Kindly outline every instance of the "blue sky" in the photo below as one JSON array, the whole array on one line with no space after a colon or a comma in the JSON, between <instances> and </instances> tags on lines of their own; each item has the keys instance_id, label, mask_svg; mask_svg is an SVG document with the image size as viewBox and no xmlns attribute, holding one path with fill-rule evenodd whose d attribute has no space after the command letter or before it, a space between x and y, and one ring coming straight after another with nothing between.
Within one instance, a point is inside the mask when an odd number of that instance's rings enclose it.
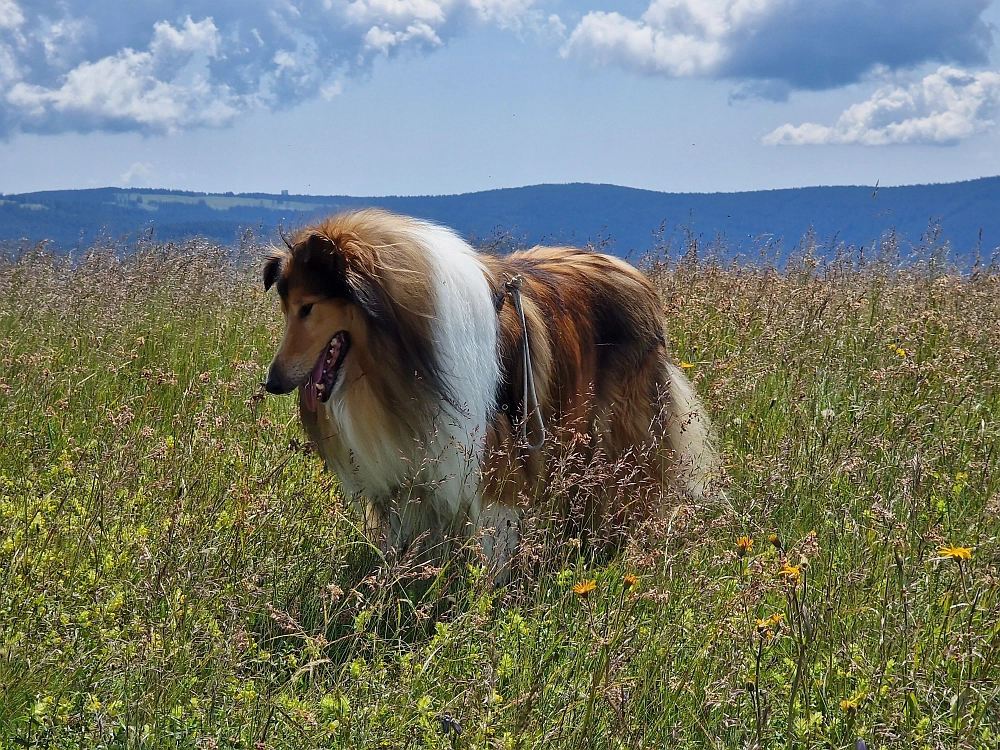
<instances>
[{"instance_id":1,"label":"blue sky","mask_svg":"<svg viewBox=\"0 0 1000 750\"><path fill-rule=\"evenodd\" d=\"M217 0L0 0L0 192L117 185L216 191L371 195L452 193L548 182L602 182L666 191L730 191L827 184L903 184L951 181L1000 174L1000 0Z\"/></svg>"}]
</instances>

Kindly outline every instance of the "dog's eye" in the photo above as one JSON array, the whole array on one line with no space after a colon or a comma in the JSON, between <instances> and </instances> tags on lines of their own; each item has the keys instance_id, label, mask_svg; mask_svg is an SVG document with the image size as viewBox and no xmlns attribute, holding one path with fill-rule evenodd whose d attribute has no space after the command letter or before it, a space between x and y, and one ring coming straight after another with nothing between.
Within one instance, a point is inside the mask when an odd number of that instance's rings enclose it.
<instances>
[{"instance_id":1,"label":"dog's eye","mask_svg":"<svg viewBox=\"0 0 1000 750\"><path fill-rule=\"evenodd\" d=\"M301 319L306 318L310 313L313 307L312 303L301 306L299 311L299 315Z\"/></svg>"}]
</instances>

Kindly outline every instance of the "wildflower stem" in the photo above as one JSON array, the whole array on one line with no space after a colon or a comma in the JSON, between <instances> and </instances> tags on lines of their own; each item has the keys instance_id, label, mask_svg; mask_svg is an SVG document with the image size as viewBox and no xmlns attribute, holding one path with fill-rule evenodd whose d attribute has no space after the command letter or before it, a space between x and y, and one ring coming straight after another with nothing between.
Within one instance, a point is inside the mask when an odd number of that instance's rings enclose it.
<instances>
[{"instance_id":1,"label":"wildflower stem","mask_svg":"<svg viewBox=\"0 0 1000 750\"><path fill-rule=\"evenodd\" d=\"M602 644L598 666L593 673L589 693L587 706L582 724L579 732L581 737L587 737L593 715L599 685L603 681L608 663L609 653L609 644Z\"/></svg>"},{"instance_id":2,"label":"wildflower stem","mask_svg":"<svg viewBox=\"0 0 1000 750\"><path fill-rule=\"evenodd\" d=\"M761 636L757 642L757 648L755 662L755 668L753 688L753 694L755 713L755 722L757 747L764 748L763 736L764 722L760 691L760 680L761 666L764 649L764 642Z\"/></svg>"}]
</instances>

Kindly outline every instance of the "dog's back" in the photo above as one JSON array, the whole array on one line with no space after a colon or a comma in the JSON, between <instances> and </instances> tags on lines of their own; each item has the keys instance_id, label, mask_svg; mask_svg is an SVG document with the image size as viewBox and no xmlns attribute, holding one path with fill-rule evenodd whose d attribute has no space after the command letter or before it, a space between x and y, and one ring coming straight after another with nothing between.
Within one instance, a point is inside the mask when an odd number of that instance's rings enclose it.
<instances>
[{"instance_id":1,"label":"dog's back","mask_svg":"<svg viewBox=\"0 0 1000 750\"><path fill-rule=\"evenodd\" d=\"M488 257L484 259L498 294L503 294L503 280L519 275L535 383L541 415L553 436L548 455L572 442L579 451L581 434L590 438L585 450L613 464L629 457L658 455L653 469L664 481L680 481L692 495L701 496L718 467L718 458L711 444L709 422L686 376L668 360L662 304L650 281L634 267L614 257L570 248L536 248L502 258ZM500 342L502 381L498 396L498 434L508 440L516 439L517 427L523 419L523 329L513 304L504 304L500 311ZM545 481L544 456L522 451L520 465L506 464L499 470L509 476L519 473L518 492ZM505 489L509 503L514 487Z\"/></svg>"}]
</instances>

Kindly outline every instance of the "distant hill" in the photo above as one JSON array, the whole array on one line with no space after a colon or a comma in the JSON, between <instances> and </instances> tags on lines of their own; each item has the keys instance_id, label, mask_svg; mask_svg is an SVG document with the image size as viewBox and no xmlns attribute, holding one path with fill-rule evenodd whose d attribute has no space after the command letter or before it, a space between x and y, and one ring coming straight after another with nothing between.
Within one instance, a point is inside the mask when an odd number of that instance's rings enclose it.
<instances>
[{"instance_id":1,"label":"distant hill","mask_svg":"<svg viewBox=\"0 0 1000 750\"><path fill-rule=\"evenodd\" d=\"M43 192L0 196L0 241L11 242L49 240L62 250L91 245L97 237L134 236L151 230L161 240L201 235L230 244L249 226L270 237L280 225L295 226L326 213L357 206L378 206L447 224L465 236L487 241L501 229L526 242L560 242L579 245L609 239L608 249L622 256L640 255L654 248L656 241L690 232L709 242L722 235L733 252L749 253L766 241L778 241L787 253L810 228L821 242L839 241L867 246L892 226L906 242L917 245L931 222L940 224L940 241L949 240L958 256L966 255L979 246L985 256L1000 247L1000 176L957 183L898 187L816 187L736 193L665 193L608 185L586 184L542 185L448 196L370 197L251 194L212 194L150 189L107 188Z\"/></svg>"}]
</instances>

